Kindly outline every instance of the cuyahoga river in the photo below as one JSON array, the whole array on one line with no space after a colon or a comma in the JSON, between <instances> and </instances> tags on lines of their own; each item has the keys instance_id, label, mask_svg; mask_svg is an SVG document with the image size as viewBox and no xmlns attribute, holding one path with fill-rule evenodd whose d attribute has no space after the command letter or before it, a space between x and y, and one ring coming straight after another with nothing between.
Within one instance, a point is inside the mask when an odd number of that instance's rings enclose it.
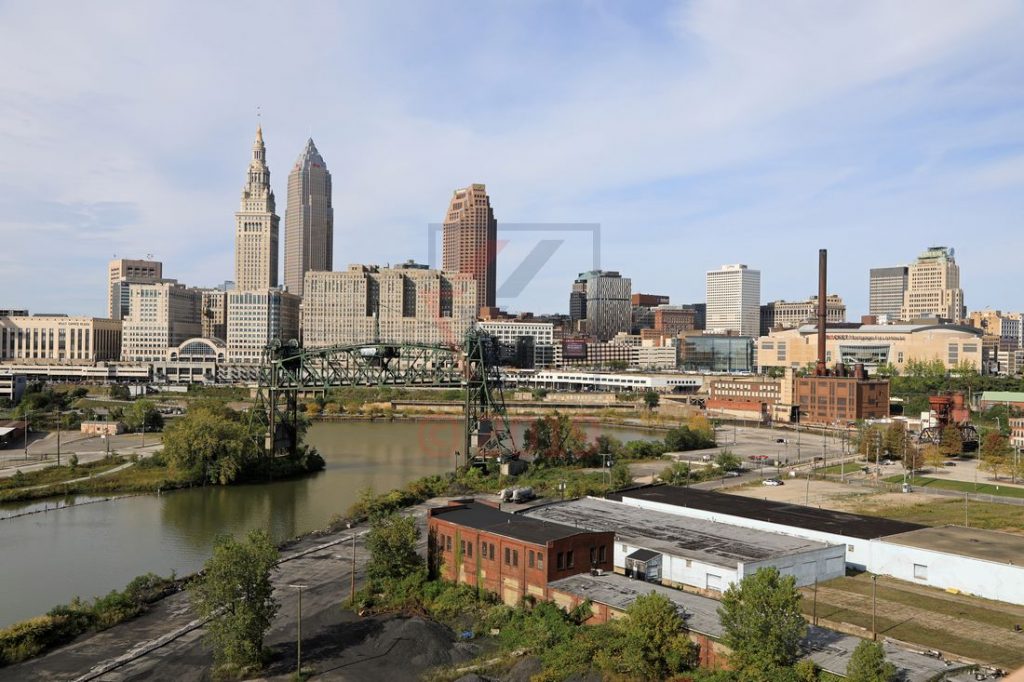
<instances>
[{"instance_id":1,"label":"cuyahoga river","mask_svg":"<svg viewBox=\"0 0 1024 682\"><path fill-rule=\"evenodd\" d=\"M313 424L306 435L309 443L319 449L327 464L324 472L294 480L229 487L205 487L75 506L0 521L0 627L44 612L77 596L89 598L121 588L137 575L149 572L184 575L196 571L209 556L214 538L220 533L241 534L252 528L266 528L278 542L325 526L332 515L344 512L367 486L377 491L391 490L417 478L453 469L453 452L462 447L461 420L380 423L350 421ZM624 440L655 439L660 435L646 430L583 424L589 439L603 432ZM0 517L41 507L40 502L2 505ZM518 444L521 440L525 424L515 423L512 430Z\"/></svg>"}]
</instances>

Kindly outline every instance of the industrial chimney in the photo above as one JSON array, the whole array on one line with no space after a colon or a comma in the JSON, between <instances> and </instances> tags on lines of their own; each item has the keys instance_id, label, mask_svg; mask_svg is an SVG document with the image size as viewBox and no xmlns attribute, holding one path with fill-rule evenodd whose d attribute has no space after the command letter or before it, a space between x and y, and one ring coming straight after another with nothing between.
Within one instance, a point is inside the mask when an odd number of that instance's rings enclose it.
<instances>
[{"instance_id":1,"label":"industrial chimney","mask_svg":"<svg viewBox=\"0 0 1024 682\"><path fill-rule=\"evenodd\" d=\"M826 376L828 372L826 362L827 302L827 249L819 249L818 302L817 325L817 359L815 371L816 376Z\"/></svg>"}]
</instances>

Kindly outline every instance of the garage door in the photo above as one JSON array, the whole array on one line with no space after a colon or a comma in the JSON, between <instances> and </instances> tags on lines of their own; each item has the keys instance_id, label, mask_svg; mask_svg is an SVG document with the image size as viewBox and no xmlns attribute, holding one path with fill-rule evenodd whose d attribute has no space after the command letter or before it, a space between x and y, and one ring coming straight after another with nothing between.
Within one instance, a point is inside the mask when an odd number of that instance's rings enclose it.
<instances>
[{"instance_id":1,"label":"garage door","mask_svg":"<svg viewBox=\"0 0 1024 682\"><path fill-rule=\"evenodd\" d=\"M706 589L722 592L722 580L721 576L709 573L706 573Z\"/></svg>"}]
</instances>

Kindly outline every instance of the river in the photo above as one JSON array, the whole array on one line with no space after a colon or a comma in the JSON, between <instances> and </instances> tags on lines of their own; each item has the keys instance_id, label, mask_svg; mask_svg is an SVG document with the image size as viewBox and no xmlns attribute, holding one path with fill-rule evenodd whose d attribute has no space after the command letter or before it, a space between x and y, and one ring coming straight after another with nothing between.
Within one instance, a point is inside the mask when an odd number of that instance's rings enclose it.
<instances>
[{"instance_id":1,"label":"river","mask_svg":"<svg viewBox=\"0 0 1024 682\"><path fill-rule=\"evenodd\" d=\"M241 534L253 528L266 528L278 542L325 526L332 515L344 512L367 486L379 492L397 488L417 478L450 470L454 464L452 453L462 445L461 421L382 422L349 421L312 424L306 439L321 452L327 465L322 473L293 480L229 487L206 487L85 504L0 521L0 627L44 612L77 596L91 598L125 586L133 577L148 572L184 575L198 570L209 556L215 537L221 533ZM602 432L624 440L660 438L661 434L645 430L582 424L590 439ZM40 501L0 505L0 517L40 508ZM518 444L526 424L515 423L512 430Z\"/></svg>"}]
</instances>

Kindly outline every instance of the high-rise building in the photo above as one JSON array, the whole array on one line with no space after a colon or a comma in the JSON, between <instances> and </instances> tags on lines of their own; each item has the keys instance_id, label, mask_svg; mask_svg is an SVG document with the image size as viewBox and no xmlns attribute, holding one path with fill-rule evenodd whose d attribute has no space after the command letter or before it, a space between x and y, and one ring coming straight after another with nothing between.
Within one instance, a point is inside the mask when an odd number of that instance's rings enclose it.
<instances>
[{"instance_id":1,"label":"high-rise building","mask_svg":"<svg viewBox=\"0 0 1024 682\"><path fill-rule=\"evenodd\" d=\"M226 341L227 329L227 290L219 288L201 290L201 313L202 337L208 339L218 339L222 341Z\"/></svg>"},{"instance_id":2,"label":"high-rise building","mask_svg":"<svg viewBox=\"0 0 1024 682\"><path fill-rule=\"evenodd\" d=\"M201 336L202 330L200 311L202 295L198 289L187 287L173 280L165 280L155 283L133 285L131 289L131 302L130 313L123 323L121 358L125 361L141 362L161 360L165 358L169 347L178 346L188 339Z\"/></svg>"},{"instance_id":3,"label":"high-rise building","mask_svg":"<svg viewBox=\"0 0 1024 682\"><path fill-rule=\"evenodd\" d=\"M620 332L630 333L632 325L631 280L621 276L619 272L596 270L581 273L574 282L570 296L570 316L576 331L587 334L601 341L607 341Z\"/></svg>"},{"instance_id":4,"label":"high-rise building","mask_svg":"<svg viewBox=\"0 0 1024 682\"><path fill-rule=\"evenodd\" d=\"M111 319L119 320L127 318L130 309L131 285L152 283L161 280L163 275L161 262L148 260L114 259L108 263L108 314Z\"/></svg>"},{"instance_id":5,"label":"high-rise building","mask_svg":"<svg viewBox=\"0 0 1024 682\"><path fill-rule=\"evenodd\" d=\"M442 242L442 270L470 274L477 283L477 309L484 307L494 307L496 294L496 238L497 224L484 184L473 184L466 188L456 190L450 202L443 225Z\"/></svg>"},{"instance_id":6,"label":"high-rise building","mask_svg":"<svg viewBox=\"0 0 1024 682\"><path fill-rule=\"evenodd\" d=\"M891 320L897 320L901 317L904 295L907 287L908 271L907 266L899 266L895 267L875 268L870 270L869 310L870 315L879 317L884 316Z\"/></svg>"},{"instance_id":7,"label":"high-rise building","mask_svg":"<svg viewBox=\"0 0 1024 682\"><path fill-rule=\"evenodd\" d=\"M302 296L305 272L310 271L331 271L333 264L333 219L331 175L313 141L309 139L289 175L287 204L285 217L284 282L289 292Z\"/></svg>"},{"instance_id":8,"label":"high-rise building","mask_svg":"<svg viewBox=\"0 0 1024 682\"><path fill-rule=\"evenodd\" d=\"M471 275L420 268L414 265L389 268L352 264L345 272L309 272L306 276L302 312L303 345L307 348L380 342L461 345L467 332L475 322L478 300L475 280Z\"/></svg>"},{"instance_id":9,"label":"high-rise building","mask_svg":"<svg viewBox=\"0 0 1024 682\"><path fill-rule=\"evenodd\" d=\"M908 267L908 279L901 314L903 320L911 320L936 317L958 322L966 317L963 291L960 287L960 274L959 267L956 263L954 249L943 246L938 246L930 248Z\"/></svg>"},{"instance_id":10,"label":"high-rise building","mask_svg":"<svg viewBox=\"0 0 1024 682\"><path fill-rule=\"evenodd\" d=\"M266 162L266 152L261 127L258 127L246 180L242 193L240 208L236 215L235 264L235 280L238 290L265 290L278 286L278 245L279 219L276 213L274 194L270 186L270 172Z\"/></svg>"},{"instance_id":11,"label":"high-rise building","mask_svg":"<svg viewBox=\"0 0 1024 682\"><path fill-rule=\"evenodd\" d=\"M798 327L805 323L816 324L818 299L816 295L804 301L773 301L761 306L761 316L760 335L765 336L773 329L786 329ZM833 294L826 297L826 319L828 324L844 323L846 319L846 308L845 304L840 296Z\"/></svg>"},{"instance_id":12,"label":"high-rise building","mask_svg":"<svg viewBox=\"0 0 1024 682\"><path fill-rule=\"evenodd\" d=\"M638 293L631 294L632 318L632 325L633 333L638 333L644 329L649 329L653 328L654 322L654 316L653 309L657 306L669 305L670 301L669 296Z\"/></svg>"},{"instance_id":13,"label":"high-rise building","mask_svg":"<svg viewBox=\"0 0 1024 682\"><path fill-rule=\"evenodd\" d=\"M760 271L750 269L744 264L723 265L719 270L708 271L706 275L706 329L710 332L717 333L734 332L743 336L756 337L760 330Z\"/></svg>"},{"instance_id":14,"label":"high-rise building","mask_svg":"<svg viewBox=\"0 0 1024 682\"><path fill-rule=\"evenodd\" d=\"M236 289L227 293L227 360L232 363L253 364L259 363L268 344L275 340L284 343L299 339L300 298L296 295L277 289L242 291Z\"/></svg>"}]
</instances>

